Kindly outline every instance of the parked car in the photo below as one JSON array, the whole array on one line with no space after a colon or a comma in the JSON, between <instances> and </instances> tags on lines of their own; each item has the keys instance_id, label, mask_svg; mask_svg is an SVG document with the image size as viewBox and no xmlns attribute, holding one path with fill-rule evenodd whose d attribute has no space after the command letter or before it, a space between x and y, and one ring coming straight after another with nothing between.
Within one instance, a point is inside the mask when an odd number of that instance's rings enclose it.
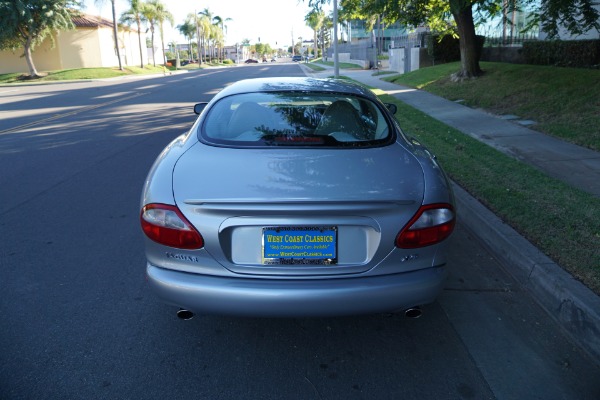
<instances>
[{"instance_id":1,"label":"parked car","mask_svg":"<svg viewBox=\"0 0 600 400\"><path fill-rule=\"evenodd\" d=\"M252 59L248 59L244 62L247 64L254 63L258 63L258 60Z\"/></svg>"},{"instance_id":2,"label":"parked car","mask_svg":"<svg viewBox=\"0 0 600 400\"><path fill-rule=\"evenodd\" d=\"M302 56L300 55L295 55L292 57L292 61L297 62L302 61Z\"/></svg>"},{"instance_id":3,"label":"parked car","mask_svg":"<svg viewBox=\"0 0 600 400\"><path fill-rule=\"evenodd\" d=\"M166 302L180 308L178 315L186 320L196 313L273 317L330 316L404 311L411 316L420 316L419 306L433 302L442 288L446 275L446 240L452 233L456 218L452 190L438 162L424 146L404 134L393 117L394 105L383 105L371 91L353 83L336 80L305 78L271 78L238 81L221 91L208 103L197 104L194 111L200 115L189 131L169 144L155 161L146 179L141 198L141 226L145 236L147 279L152 290Z\"/></svg>"}]
</instances>

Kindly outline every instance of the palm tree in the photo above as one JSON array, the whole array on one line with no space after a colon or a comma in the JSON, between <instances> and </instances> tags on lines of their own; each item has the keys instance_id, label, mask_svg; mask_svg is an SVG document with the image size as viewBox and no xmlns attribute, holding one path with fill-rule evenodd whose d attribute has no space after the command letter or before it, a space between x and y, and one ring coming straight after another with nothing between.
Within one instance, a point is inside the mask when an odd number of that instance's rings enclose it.
<instances>
[{"instance_id":1,"label":"palm tree","mask_svg":"<svg viewBox=\"0 0 600 400\"><path fill-rule=\"evenodd\" d=\"M224 36L223 32L219 26L214 24L212 32L213 47L216 53L217 57L217 62L221 62L221 49L223 48L224 42Z\"/></svg>"},{"instance_id":2,"label":"palm tree","mask_svg":"<svg viewBox=\"0 0 600 400\"><path fill-rule=\"evenodd\" d=\"M172 14L167 10L166 5L159 0L149 0L148 3L154 10L154 20L158 23L159 27L163 52L164 66L167 62L166 55L164 51L165 47L164 38L164 22L167 21L173 26L174 24L174 18Z\"/></svg>"},{"instance_id":3,"label":"palm tree","mask_svg":"<svg viewBox=\"0 0 600 400\"><path fill-rule=\"evenodd\" d=\"M214 25L218 26L219 27L221 32L217 34L218 38L223 40L222 44L224 44L224 38L226 33L226 29L227 27L224 23L233 20L230 18L226 18L224 19L219 16L214 16L213 19ZM221 50L223 50L223 46L221 46ZM221 55L221 52L219 52L219 55ZM223 53L223 57L224 59L224 55Z\"/></svg>"},{"instance_id":4,"label":"palm tree","mask_svg":"<svg viewBox=\"0 0 600 400\"><path fill-rule=\"evenodd\" d=\"M118 40L117 23L115 3L115 0L110 0L112 9L113 29L113 36L115 44L115 48L117 57L118 58L119 70L123 70L123 68L121 60ZM105 0L95 0L95 4L99 5L103 4Z\"/></svg>"},{"instance_id":5,"label":"palm tree","mask_svg":"<svg viewBox=\"0 0 600 400\"><path fill-rule=\"evenodd\" d=\"M323 25L325 18L325 13L321 10L318 11L313 9L310 13L306 15L305 20L306 24L312 29L314 33L314 37L313 52L315 59L317 58L317 33Z\"/></svg>"},{"instance_id":6,"label":"palm tree","mask_svg":"<svg viewBox=\"0 0 600 400\"><path fill-rule=\"evenodd\" d=\"M140 0L130 0L130 9L122 13L120 19L121 23L129 25L135 22L137 26L139 46L140 56L140 64L141 68L144 68L143 55L143 50L141 36L142 14L142 10L143 6Z\"/></svg>"},{"instance_id":7,"label":"palm tree","mask_svg":"<svg viewBox=\"0 0 600 400\"><path fill-rule=\"evenodd\" d=\"M141 3L141 8L140 12L141 16L141 20L148 23L151 34L151 42L152 52L153 66L156 67L155 56L155 47L154 38L156 18L155 15L156 14L155 9L151 4L147 3Z\"/></svg>"},{"instance_id":8,"label":"palm tree","mask_svg":"<svg viewBox=\"0 0 600 400\"><path fill-rule=\"evenodd\" d=\"M322 49L321 53L323 57L325 54L325 44L326 42L330 43L331 41L331 37L327 36L327 32L331 30L333 27L333 20L332 16L331 16L324 18L321 28L321 43Z\"/></svg>"},{"instance_id":9,"label":"palm tree","mask_svg":"<svg viewBox=\"0 0 600 400\"><path fill-rule=\"evenodd\" d=\"M219 16L215 16L207 7L205 9L197 14L205 16L211 25L207 30L208 36L209 41L212 42L212 46L211 57L215 56L215 48L218 43L224 43L224 36L223 32L224 26L224 22L231 21L231 18L224 19Z\"/></svg>"},{"instance_id":10,"label":"palm tree","mask_svg":"<svg viewBox=\"0 0 600 400\"><path fill-rule=\"evenodd\" d=\"M208 22L207 26L204 27L205 29L203 33L206 40L209 41L209 46L211 40L213 36L214 29L212 23L214 18L214 14L207 8L203 9L205 10L199 12L198 14L203 16L204 18L205 16L204 23ZM212 55L209 48L209 54L212 58ZM205 59L206 57L206 47L205 49Z\"/></svg>"},{"instance_id":11,"label":"palm tree","mask_svg":"<svg viewBox=\"0 0 600 400\"><path fill-rule=\"evenodd\" d=\"M196 34L196 27L194 23L190 21L190 17L188 14L188 19L182 24L177 26L177 28L182 35L188 40L189 50L189 58L190 60L194 59L193 54L192 44L192 40ZM195 15L191 15L192 19Z\"/></svg>"},{"instance_id":12,"label":"palm tree","mask_svg":"<svg viewBox=\"0 0 600 400\"><path fill-rule=\"evenodd\" d=\"M196 16L196 26L198 39L199 41L198 45L199 61L199 65L202 64L202 54L199 47L203 47L204 57L206 60L206 43L210 35L211 24L209 18L201 13L198 13L198 15L202 15L200 17Z\"/></svg>"},{"instance_id":13,"label":"palm tree","mask_svg":"<svg viewBox=\"0 0 600 400\"><path fill-rule=\"evenodd\" d=\"M168 43L169 49L169 51L171 51L175 54L176 64L175 63L176 69L180 67L179 61L180 61L179 53L176 41L170 41L172 42Z\"/></svg>"}]
</instances>

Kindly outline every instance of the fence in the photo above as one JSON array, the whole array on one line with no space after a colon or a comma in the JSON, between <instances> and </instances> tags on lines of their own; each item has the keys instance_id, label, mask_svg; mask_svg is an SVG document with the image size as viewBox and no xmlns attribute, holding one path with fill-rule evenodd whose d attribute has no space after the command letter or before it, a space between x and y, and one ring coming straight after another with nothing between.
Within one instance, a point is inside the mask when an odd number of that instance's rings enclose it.
<instances>
[{"instance_id":1,"label":"fence","mask_svg":"<svg viewBox=\"0 0 600 400\"><path fill-rule=\"evenodd\" d=\"M412 34L382 38L376 36L374 31L371 37L362 39L352 43L338 43L338 53L348 53L351 60L368 60L373 68L377 65L377 55L383 52L388 52L389 49L400 48L405 48L426 47L426 38L427 32L421 32ZM327 52L328 57L333 57L333 49L331 46Z\"/></svg>"},{"instance_id":2,"label":"fence","mask_svg":"<svg viewBox=\"0 0 600 400\"><path fill-rule=\"evenodd\" d=\"M389 40L388 46L385 47L386 49L391 48L402 48L427 47L427 42L426 37L431 34L428 32L419 32L406 35L391 37Z\"/></svg>"},{"instance_id":3,"label":"fence","mask_svg":"<svg viewBox=\"0 0 600 400\"><path fill-rule=\"evenodd\" d=\"M367 60L371 68L378 66L377 57L382 51L388 53L393 49L403 48L407 50L403 59L401 69L405 71L411 71L415 62L424 67L431 62L425 51L431 32L419 32L405 35L382 38L377 38L374 34L370 37L349 43L338 43L338 53L348 53L351 60ZM488 30L485 35L484 47L481 61L495 61L517 63L523 63L522 46L523 42L538 39L538 32L516 33L503 35L502 30ZM333 48L328 48L328 56L333 58ZM421 47L421 52L413 52L408 50Z\"/></svg>"},{"instance_id":4,"label":"fence","mask_svg":"<svg viewBox=\"0 0 600 400\"><path fill-rule=\"evenodd\" d=\"M516 46L521 47L524 41L533 40L538 40L539 34L536 32L529 32L527 33L519 33L511 35L507 35L491 36L486 35L484 47L499 47Z\"/></svg>"},{"instance_id":5,"label":"fence","mask_svg":"<svg viewBox=\"0 0 600 400\"><path fill-rule=\"evenodd\" d=\"M375 47L371 40L361 40L356 43L356 42L352 44L348 43L338 43L338 53L345 53L349 54L349 60L362 60L367 61L367 68L373 67L376 63L377 59L377 52ZM333 58L333 47L327 48L327 55L329 58Z\"/></svg>"}]
</instances>

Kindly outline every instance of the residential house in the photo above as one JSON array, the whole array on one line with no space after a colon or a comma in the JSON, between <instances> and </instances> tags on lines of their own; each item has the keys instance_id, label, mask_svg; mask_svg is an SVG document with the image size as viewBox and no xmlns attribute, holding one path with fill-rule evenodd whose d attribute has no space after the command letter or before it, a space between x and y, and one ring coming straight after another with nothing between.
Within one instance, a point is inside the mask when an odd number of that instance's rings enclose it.
<instances>
[{"instance_id":1,"label":"residential house","mask_svg":"<svg viewBox=\"0 0 600 400\"><path fill-rule=\"evenodd\" d=\"M72 18L76 29L65 31L60 31L54 35L54 47L50 38L46 38L40 45L36 46L32 54L35 65L38 71L48 71L70 69L100 67L118 67L118 60L114 45L112 21L100 17L83 14ZM118 26L118 39L122 66L140 66L140 54L137 30L126 27ZM9 50L0 51L0 73L27 73L28 71L22 48L13 51ZM145 33L142 32L141 37L143 49L142 54L144 64L148 64Z\"/></svg>"}]
</instances>

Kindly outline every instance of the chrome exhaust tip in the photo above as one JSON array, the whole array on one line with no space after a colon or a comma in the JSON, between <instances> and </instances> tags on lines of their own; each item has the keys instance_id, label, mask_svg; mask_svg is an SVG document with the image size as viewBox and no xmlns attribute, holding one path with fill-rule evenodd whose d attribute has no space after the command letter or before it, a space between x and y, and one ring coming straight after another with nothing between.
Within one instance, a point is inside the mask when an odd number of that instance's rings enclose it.
<instances>
[{"instance_id":1,"label":"chrome exhaust tip","mask_svg":"<svg viewBox=\"0 0 600 400\"><path fill-rule=\"evenodd\" d=\"M179 319L184 320L190 320L194 317L194 313L188 310L183 309L179 309L176 314Z\"/></svg>"},{"instance_id":2,"label":"chrome exhaust tip","mask_svg":"<svg viewBox=\"0 0 600 400\"><path fill-rule=\"evenodd\" d=\"M405 317L413 319L419 318L422 314L420 307L414 307L407 309L404 311Z\"/></svg>"}]
</instances>

